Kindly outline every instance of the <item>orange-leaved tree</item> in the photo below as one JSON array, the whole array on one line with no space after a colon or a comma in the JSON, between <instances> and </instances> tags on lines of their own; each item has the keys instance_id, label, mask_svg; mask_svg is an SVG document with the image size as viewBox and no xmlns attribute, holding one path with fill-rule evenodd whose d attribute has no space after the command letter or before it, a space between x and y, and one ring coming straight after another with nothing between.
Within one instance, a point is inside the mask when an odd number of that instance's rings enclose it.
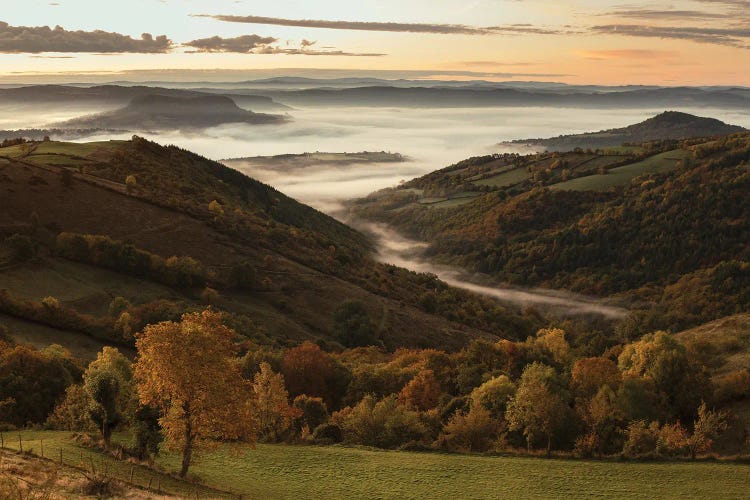
<instances>
[{"instance_id":1,"label":"orange-leaved tree","mask_svg":"<svg viewBox=\"0 0 750 500\"><path fill-rule=\"evenodd\" d=\"M182 452L182 465L179 475L184 478L189 467L194 449L221 440L242 440L254 442L256 435L256 427L253 416L252 385L241 377L239 366L235 361L236 347L233 341L234 332L222 324L220 314L208 309L202 312L183 315L180 322L165 322L148 326L136 336L137 358L134 373L141 404L160 408L162 416L159 421L164 433L166 446Z\"/></svg>"}]
</instances>

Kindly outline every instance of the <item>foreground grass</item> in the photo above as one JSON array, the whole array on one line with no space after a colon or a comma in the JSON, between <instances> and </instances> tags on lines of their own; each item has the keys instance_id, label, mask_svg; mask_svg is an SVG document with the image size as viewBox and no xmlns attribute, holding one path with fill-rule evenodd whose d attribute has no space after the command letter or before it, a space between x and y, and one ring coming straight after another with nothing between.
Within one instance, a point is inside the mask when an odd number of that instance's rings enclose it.
<instances>
[{"instance_id":1,"label":"foreground grass","mask_svg":"<svg viewBox=\"0 0 750 500\"><path fill-rule=\"evenodd\" d=\"M746 498L750 481L750 466L734 463L702 462L695 463L591 461L512 457L493 457L386 451L341 447L259 445L254 449L246 446L228 445L203 455L190 469L206 485L258 498L546 498L575 497L644 498ZM39 452L39 439L45 439L45 446L63 446L74 459L81 450L70 439L70 432L39 431L22 433L23 438ZM177 470L180 458L173 454L165 454L156 461L159 466L171 471ZM164 475L163 490L185 493L191 489ZM111 467L129 473L130 464L113 461Z\"/></svg>"}]
</instances>

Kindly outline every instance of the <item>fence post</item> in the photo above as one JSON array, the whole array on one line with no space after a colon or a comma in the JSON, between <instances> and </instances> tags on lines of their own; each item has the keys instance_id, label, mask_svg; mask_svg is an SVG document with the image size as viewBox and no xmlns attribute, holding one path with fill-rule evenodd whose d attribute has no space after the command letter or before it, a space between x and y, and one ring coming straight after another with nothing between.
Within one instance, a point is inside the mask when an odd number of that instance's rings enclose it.
<instances>
[{"instance_id":1,"label":"fence post","mask_svg":"<svg viewBox=\"0 0 750 500\"><path fill-rule=\"evenodd\" d=\"M134 472L134 466L131 465L130 476L130 482L131 486L133 484Z\"/></svg>"},{"instance_id":2,"label":"fence post","mask_svg":"<svg viewBox=\"0 0 750 500\"><path fill-rule=\"evenodd\" d=\"M60 465L63 465L63 451L61 447L60 450Z\"/></svg>"},{"instance_id":3,"label":"fence post","mask_svg":"<svg viewBox=\"0 0 750 500\"><path fill-rule=\"evenodd\" d=\"M40 445L41 457L44 458L44 454L43 439L40 439Z\"/></svg>"},{"instance_id":4,"label":"fence post","mask_svg":"<svg viewBox=\"0 0 750 500\"><path fill-rule=\"evenodd\" d=\"M23 452L22 438L20 432L18 436L19 438L19 450L22 454Z\"/></svg>"},{"instance_id":5,"label":"fence post","mask_svg":"<svg viewBox=\"0 0 750 500\"><path fill-rule=\"evenodd\" d=\"M4 436L2 432L0 432L0 447L4 448Z\"/></svg>"}]
</instances>

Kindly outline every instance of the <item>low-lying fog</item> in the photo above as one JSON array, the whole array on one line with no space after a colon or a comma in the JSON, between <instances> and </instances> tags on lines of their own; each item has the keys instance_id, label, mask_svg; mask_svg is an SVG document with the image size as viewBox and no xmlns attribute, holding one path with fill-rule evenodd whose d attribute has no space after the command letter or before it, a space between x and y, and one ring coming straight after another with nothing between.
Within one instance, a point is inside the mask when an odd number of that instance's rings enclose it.
<instances>
[{"instance_id":1,"label":"low-lying fog","mask_svg":"<svg viewBox=\"0 0 750 500\"><path fill-rule=\"evenodd\" d=\"M638 122L665 110L661 109L598 110L547 108L431 109L363 108L321 108L295 109L289 112L294 121L279 125L228 125L207 129L200 133L137 133L163 144L175 144L214 159L321 151L328 152L388 151L401 153L411 158L410 163L364 164L333 168L321 167L282 171L262 169L244 169L245 173L274 186L287 194L327 212L333 211L341 200L360 196L451 164L468 157L510 150L496 144L508 140L545 137L625 126ZM77 109L55 105L27 109L20 106L0 105L0 128L9 129L38 127L95 112L91 106ZM681 110L702 116L714 117L730 123L750 127L750 113L702 108ZM100 140L112 138L128 138L130 134L88 137L84 140Z\"/></svg>"},{"instance_id":2,"label":"low-lying fog","mask_svg":"<svg viewBox=\"0 0 750 500\"><path fill-rule=\"evenodd\" d=\"M611 319L621 319L627 315L627 310L616 306L609 305L597 300L567 292L541 289L525 289L497 286L493 286L489 281L487 276L469 274L449 266L439 265L425 261L420 255L428 244L406 238L392 230L387 225L360 221L349 221L354 226L373 237L380 243L377 256L380 261L415 271L435 274L442 280L450 285L523 306L534 306L565 315L596 314Z\"/></svg>"},{"instance_id":3,"label":"low-lying fog","mask_svg":"<svg viewBox=\"0 0 750 500\"><path fill-rule=\"evenodd\" d=\"M604 110L544 108L434 109L363 108L295 109L289 112L294 121L278 125L226 125L195 133L174 132L157 134L144 132L138 134L164 144L175 144L216 160L241 157L313 152L335 152L386 151L401 153L411 158L407 163L359 164L332 167L322 166L294 169L244 168L243 172L275 187L285 193L334 216L338 214L343 200L364 196L374 191L449 165L469 157L512 150L497 143L517 139L540 138L620 127L636 123L660 113L665 109L608 109ZM623 310L592 302L584 298L558 295L536 290L524 291L482 286L452 269L434 266L420 259L414 252L418 245L380 228L369 228L381 241L381 259L416 270L433 272L451 284L510 301L586 313L595 312L611 317L623 316ZM94 112L90 107L83 109L34 109L27 112L20 106L0 107L0 128L8 129L36 127ZM678 110L750 128L750 113L716 109L700 108ZM131 134L88 137L84 140L104 140L112 138L128 138Z\"/></svg>"}]
</instances>

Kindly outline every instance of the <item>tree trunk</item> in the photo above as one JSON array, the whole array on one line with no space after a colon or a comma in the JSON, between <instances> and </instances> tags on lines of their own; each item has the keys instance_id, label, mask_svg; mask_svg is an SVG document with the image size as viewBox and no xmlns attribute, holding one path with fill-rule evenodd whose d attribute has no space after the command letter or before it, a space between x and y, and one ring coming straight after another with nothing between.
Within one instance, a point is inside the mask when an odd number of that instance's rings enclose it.
<instances>
[{"instance_id":1,"label":"tree trunk","mask_svg":"<svg viewBox=\"0 0 750 500\"><path fill-rule=\"evenodd\" d=\"M109 449L109 447L112 431L109 425L109 417L105 411L102 421L102 435L105 449Z\"/></svg>"},{"instance_id":2,"label":"tree trunk","mask_svg":"<svg viewBox=\"0 0 750 500\"><path fill-rule=\"evenodd\" d=\"M181 469L178 477L184 478L186 476L191 460L193 445L193 438L189 404L184 404L185 431L183 453Z\"/></svg>"},{"instance_id":3,"label":"tree trunk","mask_svg":"<svg viewBox=\"0 0 750 500\"><path fill-rule=\"evenodd\" d=\"M549 458L551 455L551 434L548 434L547 437L547 457Z\"/></svg>"}]
</instances>

